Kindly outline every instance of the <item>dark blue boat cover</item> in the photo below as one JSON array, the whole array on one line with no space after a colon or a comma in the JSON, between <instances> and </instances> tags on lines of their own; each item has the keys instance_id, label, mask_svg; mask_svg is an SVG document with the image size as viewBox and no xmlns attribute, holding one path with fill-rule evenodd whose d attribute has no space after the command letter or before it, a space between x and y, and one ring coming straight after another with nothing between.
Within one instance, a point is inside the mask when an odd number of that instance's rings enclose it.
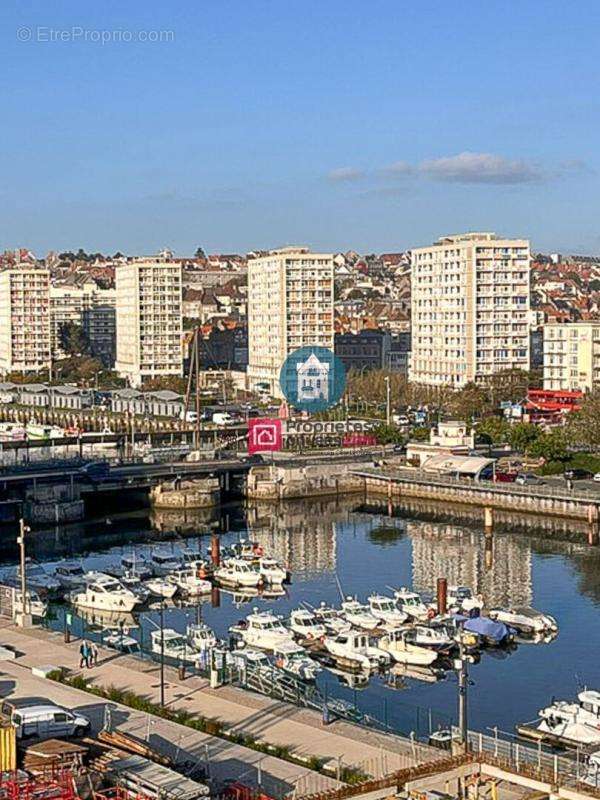
<instances>
[{"instance_id":1,"label":"dark blue boat cover","mask_svg":"<svg viewBox=\"0 0 600 800\"><path fill-rule=\"evenodd\" d=\"M492 620L487 617L480 616L464 620L463 626L464 630L480 635L498 643L502 642L509 633L508 627L503 623Z\"/></svg>"}]
</instances>

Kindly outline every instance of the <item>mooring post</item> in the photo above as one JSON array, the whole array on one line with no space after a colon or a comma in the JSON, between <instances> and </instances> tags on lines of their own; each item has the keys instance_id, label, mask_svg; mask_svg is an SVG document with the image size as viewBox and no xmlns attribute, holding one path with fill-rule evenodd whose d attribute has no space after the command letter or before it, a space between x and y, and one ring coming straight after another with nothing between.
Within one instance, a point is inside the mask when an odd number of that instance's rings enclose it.
<instances>
[{"instance_id":1,"label":"mooring post","mask_svg":"<svg viewBox=\"0 0 600 800\"><path fill-rule=\"evenodd\" d=\"M447 611L447 578L437 578L437 610L439 615L444 615Z\"/></svg>"},{"instance_id":2,"label":"mooring post","mask_svg":"<svg viewBox=\"0 0 600 800\"><path fill-rule=\"evenodd\" d=\"M599 542L599 531L600 525L599 512L599 508L597 504L589 504L587 508L588 530L588 544L591 546L597 546Z\"/></svg>"},{"instance_id":3,"label":"mooring post","mask_svg":"<svg viewBox=\"0 0 600 800\"><path fill-rule=\"evenodd\" d=\"M493 508L487 505L484 509L484 527L486 535L490 535L493 533L494 519L494 515Z\"/></svg>"}]
</instances>

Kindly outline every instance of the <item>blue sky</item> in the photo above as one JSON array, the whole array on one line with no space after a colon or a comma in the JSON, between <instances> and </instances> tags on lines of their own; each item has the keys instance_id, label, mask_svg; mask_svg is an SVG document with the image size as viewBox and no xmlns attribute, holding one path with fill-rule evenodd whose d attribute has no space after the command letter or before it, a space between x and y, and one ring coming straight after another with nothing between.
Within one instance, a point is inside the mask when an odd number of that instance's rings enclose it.
<instances>
[{"instance_id":1,"label":"blue sky","mask_svg":"<svg viewBox=\"0 0 600 800\"><path fill-rule=\"evenodd\" d=\"M389 251L422 245L447 232L480 229L530 237L535 249L600 253L599 71L600 3L583 0L571 7L555 0L516 2L364 0L179 0L175 2L15 2L7 0L1 6L0 248L28 246L38 253L63 248L151 253L166 245L185 255L201 245L211 252L232 252L299 242L329 250Z\"/></svg>"}]
</instances>

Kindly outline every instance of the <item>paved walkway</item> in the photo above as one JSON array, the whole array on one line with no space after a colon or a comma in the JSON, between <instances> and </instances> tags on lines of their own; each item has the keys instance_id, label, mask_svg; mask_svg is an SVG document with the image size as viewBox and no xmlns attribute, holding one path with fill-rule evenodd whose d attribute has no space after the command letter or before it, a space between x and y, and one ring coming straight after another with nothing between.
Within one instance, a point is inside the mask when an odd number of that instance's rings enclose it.
<instances>
[{"instance_id":1,"label":"paved walkway","mask_svg":"<svg viewBox=\"0 0 600 800\"><path fill-rule=\"evenodd\" d=\"M356 767L374 776L404 767L409 764L439 758L440 750L417 745L404 738L376 733L342 721L323 726L320 714L309 709L300 709L263 696L229 686L210 690L206 680L191 676L182 683L178 681L176 669L166 668L165 698L168 705L221 720L229 728L252 735L256 739L275 745L288 747L296 755L306 758L316 755L333 763ZM94 682L106 686L113 685L130 690L159 702L159 669L157 664L101 648L99 666L85 672ZM78 640L66 646L60 634L37 628L22 630L6 626L1 631L0 642L13 645L21 654L16 664L31 666L48 663L78 669ZM11 662L5 662L8 671Z\"/></svg>"}]
</instances>

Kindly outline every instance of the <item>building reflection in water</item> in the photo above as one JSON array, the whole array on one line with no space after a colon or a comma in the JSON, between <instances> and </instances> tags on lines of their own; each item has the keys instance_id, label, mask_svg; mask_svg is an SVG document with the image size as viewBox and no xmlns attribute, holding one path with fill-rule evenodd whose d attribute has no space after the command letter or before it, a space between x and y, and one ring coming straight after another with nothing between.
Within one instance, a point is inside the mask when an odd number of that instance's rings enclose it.
<instances>
[{"instance_id":1,"label":"building reflection in water","mask_svg":"<svg viewBox=\"0 0 600 800\"><path fill-rule=\"evenodd\" d=\"M526 537L500 534L488 539L479 533L457 525L437 522L407 521L407 533L412 542L413 586L417 591L431 593L435 591L437 578L446 577L450 585L466 585L484 597L488 606L532 605L532 559L530 542ZM486 544L489 548L486 556Z\"/></svg>"},{"instance_id":2,"label":"building reflection in water","mask_svg":"<svg viewBox=\"0 0 600 800\"><path fill-rule=\"evenodd\" d=\"M247 508L248 537L260 543L264 550L297 574L335 573L336 567L338 526L350 520L351 506L332 500L317 500L310 503L289 501L275 506L271 504L254 503Z\"/></svg>"}]
</instances>

